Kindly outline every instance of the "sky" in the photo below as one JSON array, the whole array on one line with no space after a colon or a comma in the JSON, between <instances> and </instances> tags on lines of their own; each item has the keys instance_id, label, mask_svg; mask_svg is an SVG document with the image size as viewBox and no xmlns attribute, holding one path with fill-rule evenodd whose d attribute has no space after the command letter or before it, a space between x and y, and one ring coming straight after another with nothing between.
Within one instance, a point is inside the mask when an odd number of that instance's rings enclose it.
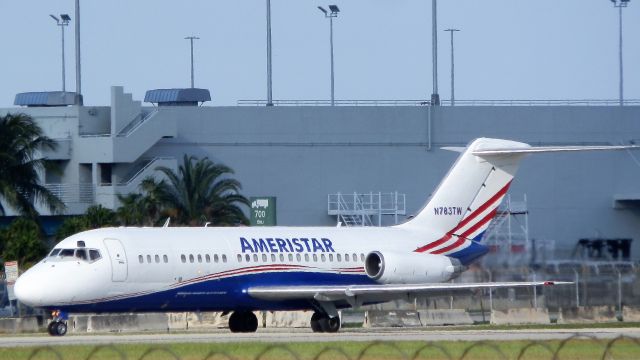
<instances>
[{"instance_id":1,"label":"sky","mask_svg":"<svg viewBox=\"0 0 640 360\"><path fill-rule=\"evenodd\" d=\"M450 99L450 39L444 29L454 27L462 30L455 35L456 99L618 99L618 12L609 0L438 0L439 93L442 99ZM221 1L217 0L135 0L87 1L81 0L82 88L86 105L109 105L111 85L119 85L142 101L146 89L190 87L189 43L185 36L196 35L202 39L195 41L195 86L211 90L211 106L233 106L241 99L266 99L266 0ZM334 24L335 74L335 98L346 100L399 100L428 99L432 93L431 36L431 0L335 0L341 11ZM0 0L0 13L4 15L0 27L0 107L11 107L17 92L61 90L61 56L60 30L48 14L69 13L73 21L66 30L67 90L75 90L74 0ZM330 93L329 24L317 7L332 4L309 0L272 0L273 99L329 99ZM632 0L628 8L623 9L625 82L625 99L640 99L640 1Z\"/></svg>"}]
</instances>

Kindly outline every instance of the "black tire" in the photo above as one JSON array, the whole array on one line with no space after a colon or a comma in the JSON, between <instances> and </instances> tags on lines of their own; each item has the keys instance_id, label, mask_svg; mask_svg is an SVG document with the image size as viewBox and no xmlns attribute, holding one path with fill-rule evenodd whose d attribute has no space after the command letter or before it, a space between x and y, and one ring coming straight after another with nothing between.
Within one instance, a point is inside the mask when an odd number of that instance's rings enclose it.
<instances>
[{"instance_id":1,"label":"black tire","mask_svg":"<svg viewBox=\"0 0 640 360\"><path fill-rule=\"evenodd\" d=\"M232 332L255 332L258 327L258 322L257 318L253 312L247 311L236 311L229 317L229 327Z\"/></svg>"},{"instance_id":2,"label":"black tire","mask_svg":"<svg viewBox=\"0 0 640 360\"><path fill-rule=\"evenodd\" d=\"M230 331L234 333L242 331L241 330L241 323L239 320L239 313L237 312L233 312L229 318L228 322Z\"/></svg>"},{"instance_id":3,"label":"black tire","mask_svg":"<svg viewBox=\"0 0 640 360\"><path fill-rule=\"evenodd\" d=\"M332 317L328 318L326 322L326 326L327 326L325 331L328 332L333 333L338 332L341 326L340 318L337 315L336 317Z\"/></svg>"},{"instance_id":4,"label":"black tire","mask_svg":"<svg viewBox=\"0 0 640 360\"><path fill-rule=\"evenodd\" d=\"M48 325L47 330L50 336L55 336L57 335L54 331L54 326L57 326L58 322L56 321L51 321Z\"/></svg>"},{"instance_id":5,"label":"black tire","mask_svg":"<svg viewBox=\"0 0 640 360\"><path fill-rule=\"evenodd\" d=\"M311 328L313 332L323 332L322 325L321 327L320 321L322 320L323 316L323 315L315 311L311 318L310 323Z\"/></svg>"},{"instance_id":6,"label":"black tire","mask_svg":"<svg viewBox=\"0 0 640 360\"><path fill-rule=\"evenodd\" d=\"M58 325L54 327L55 332L57 336L64 336L67 332L67 324L62 321L61 321L56 324Z\"/></svg>"},{"instance_id":7,"label":"black tire","mask_svg":"<svg viewBox=\"0 0 640 360\"><path fill-rule=\"evenodd\" d=\"M243 317L243 332L256 332L258 327L258 322L257 318L253 312L246 312L244 316Z\"/></svg>"}]
</instances>

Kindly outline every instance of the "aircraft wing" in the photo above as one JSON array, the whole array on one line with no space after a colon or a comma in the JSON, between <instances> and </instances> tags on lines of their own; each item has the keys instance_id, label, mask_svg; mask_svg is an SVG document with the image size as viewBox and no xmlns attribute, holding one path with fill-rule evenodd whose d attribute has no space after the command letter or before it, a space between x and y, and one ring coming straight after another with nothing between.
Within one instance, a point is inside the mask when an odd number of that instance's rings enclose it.
<instances>
[{"instance_id":1,"label":"aircraft wing","mask_svg":"<svg viewBox=\"0 0 640 360\"><path fill-rule=\"evenodd\" d=\"M512 288L519 287L546 286L572 284L571 282L555 281L534 281L532 282L507 282L473 283L441 283L419 284L392 284L358 285L316 286L267 286L251 287L247 291L250 296L257 299L275 301L308 299L323 302L330 302L345 301L354 306L367 302L386 301L394 299L410 298L419 295L428 295L435 296L480 289Z\"/></svg>"}]
</instances>

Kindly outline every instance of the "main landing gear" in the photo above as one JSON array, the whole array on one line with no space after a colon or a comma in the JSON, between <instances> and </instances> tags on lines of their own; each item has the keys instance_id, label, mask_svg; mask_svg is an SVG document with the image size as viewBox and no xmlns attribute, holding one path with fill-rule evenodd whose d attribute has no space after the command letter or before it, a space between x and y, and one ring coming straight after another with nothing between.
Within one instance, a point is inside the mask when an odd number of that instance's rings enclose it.
<instances>
[{"instance_id":1,"label":"main landing gear","mask_svg":"<svg viewBox=\"0 0 640 360\"><path fill-rule=\"evenodd\" d=\"M340 328L340 320L339 316L330 316L327 314L319 312L314 312L311 318L310 324L313 332L326 332L333 333L337 332Z\"/></svg>"},{"instance_id":2,"label":"main landing gear","mask_svg":"<svg viewBox=\"0 0 640 360\"><path fill-rule=\"evenodd\" d=\"M49 334L53 336L64 336L67 332L67 318L66 314L60 311L52 311L52 321L48 325L47 329Z\"/></svg>"},{"instance_id":3,"label":"main landing gear","mask_svg":"<svg viewBox=\"0 0 640 360\"><path fill-rule=\"evenodd\" d=\"M234 311L229 318L229 329L233 332L255 332L258 326L258 322L257 318L253 312L249 311Z\"/></svg>"}]
</instances>

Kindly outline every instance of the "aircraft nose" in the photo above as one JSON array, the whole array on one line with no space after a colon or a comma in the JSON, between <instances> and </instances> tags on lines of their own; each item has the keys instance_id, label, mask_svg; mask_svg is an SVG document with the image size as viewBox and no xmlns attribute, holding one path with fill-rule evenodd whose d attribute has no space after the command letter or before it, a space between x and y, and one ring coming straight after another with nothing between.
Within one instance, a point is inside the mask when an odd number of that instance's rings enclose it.
<instances>
[{"instance_id":1,"label":"aircraft nose","mask_svg":"<svg viewBox=\"0 0 640 360\"><path fill-rule=\"evenodd\" d=\"M14 285L14 293L17 299L22 303L31 306L37 306L41 304L42 300L42 293L40 289L41 284L39 284L32 271L27 271L19 277L16 281Z\"/></svg>"}]
</instances>

